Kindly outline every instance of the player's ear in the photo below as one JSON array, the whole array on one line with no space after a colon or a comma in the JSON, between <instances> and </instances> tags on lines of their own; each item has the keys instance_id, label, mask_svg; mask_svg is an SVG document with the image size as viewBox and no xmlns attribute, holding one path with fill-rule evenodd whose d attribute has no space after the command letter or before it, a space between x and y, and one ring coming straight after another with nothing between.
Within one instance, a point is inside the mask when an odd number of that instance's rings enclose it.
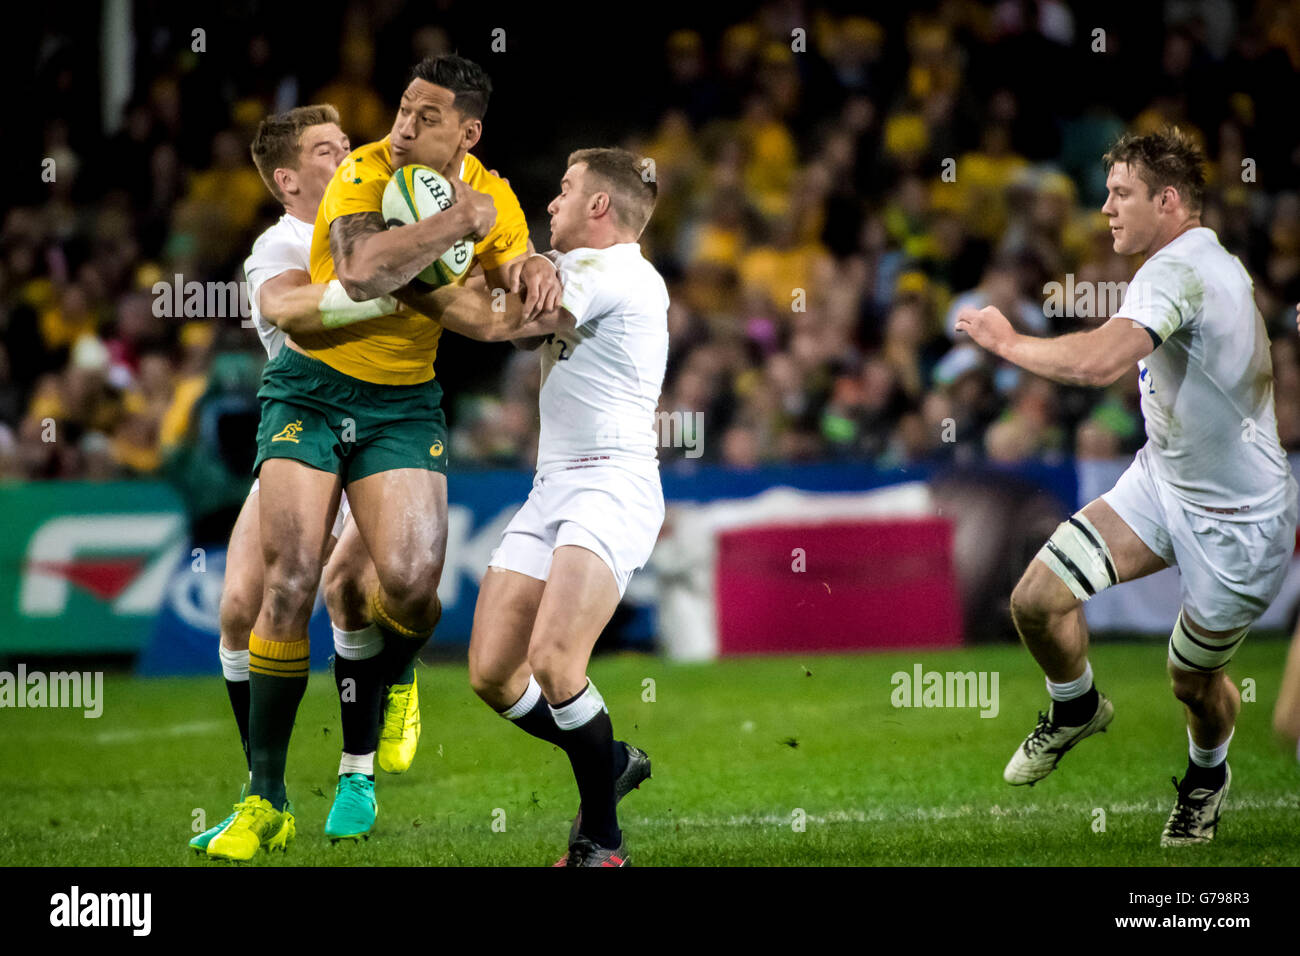
<instances>
[{"instance_id":1,"label":"player's ear","mask_svg":"<svg viewBox=\"0 0 1300 956\"><path fill-rule=\"evenodd\" d=\"M466 150L472 149L477 143L481 137L482 127L481 119L471 118L463 125L462 130L463 144Z\"/></svg>"},{"instance_id":2,"label":"player's ear","mask_svg":"<svg viewBox=\"0 0 1300 956\"><path fill-rule=\"evenodd\" d=\"M593 218L597 218L604 215L609 211L610 201L609 194L604 192L597 192L592 194L589 203L590 211Z\"/></svg>"},{"instance_id":3,"label":"player's ear","mask_svg":"<svg viewBox=\"0 0 1300 956\"><path fill-rule=\"evenodd\" d=\"M292 169L281 167L274 171L273 177L282 194L287 195L294 195L299 191L299 187L297 175Z\"/></svg>"}]
</instances>

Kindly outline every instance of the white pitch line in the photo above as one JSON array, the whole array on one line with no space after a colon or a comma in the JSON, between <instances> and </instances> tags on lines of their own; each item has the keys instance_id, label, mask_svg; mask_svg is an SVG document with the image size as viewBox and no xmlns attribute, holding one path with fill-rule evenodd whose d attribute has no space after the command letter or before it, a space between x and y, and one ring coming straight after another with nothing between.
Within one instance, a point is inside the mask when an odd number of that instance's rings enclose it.
<instances>
[{"instance_id":1,"label":"white pitch line","mask_svg":"<svg viewBox=\"0 0 1300 956\"><path fill-rule=\"evenodd\" d=\"M175 725L168 727L155 727L101 732L96 734L93 739L98 743L118 743L149 739L200 735L218 730L226 725L224 721L207 721Z\"/></svg>"},{"instance_id":2,"label":"white pitch line","mask_svg":"<svg viewBox=\"0 0 1300 956\"><path fill-rule=\"evenodd\" d=\"M825 815L807 814L804 822L820 824L940 821L964 818L992 817L996 818L1021 817L1050 812L1088 815L1099 805L1110 814L1166 813L1172 803L1151 801L1107 805L1100 801L1093 805L1030 804L1022 807L976 806L897 808L833 811ZM734 815L729 817L627 817L630 824L646 826L733 827L789 826L793 818L791 814ZM1236 799L1229 795L1224 810L1249 812L1284 809L1300 809L1300 797L1290 796L1268 800Z\"/></svg>"}]
</instances>

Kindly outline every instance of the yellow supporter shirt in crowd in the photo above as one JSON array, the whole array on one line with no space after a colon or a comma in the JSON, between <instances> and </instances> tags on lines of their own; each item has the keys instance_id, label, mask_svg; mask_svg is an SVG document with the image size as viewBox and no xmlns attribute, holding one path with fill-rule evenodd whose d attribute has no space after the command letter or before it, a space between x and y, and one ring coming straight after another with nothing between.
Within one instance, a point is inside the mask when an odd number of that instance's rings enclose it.
<instances>
[{"instance_id":1,"label":"yellow supporter shirt in crowd","mask_svg":"<svg viewBox=\"0 0 1300 956\"><path fill-rule=\"evenodd\" d=\"M442 327L437 320L407 311L309 335L294 335L294 340L307 354L352 377L378 384L401 385L424 383L434 377L434 362ZM387 138L355 149L330 180L317 213L310 253L311 282L321 284L337 277L329 241L330 224L338 217L359 213L381 211L383 193L394 172ZM461 180L493 197L498 215L492 231L475 246L475 259L489 271L527 252L528 233L525 216L509 184L490 173L474 155L466 154L461 171Z\"/></svg>"}]
</instances>

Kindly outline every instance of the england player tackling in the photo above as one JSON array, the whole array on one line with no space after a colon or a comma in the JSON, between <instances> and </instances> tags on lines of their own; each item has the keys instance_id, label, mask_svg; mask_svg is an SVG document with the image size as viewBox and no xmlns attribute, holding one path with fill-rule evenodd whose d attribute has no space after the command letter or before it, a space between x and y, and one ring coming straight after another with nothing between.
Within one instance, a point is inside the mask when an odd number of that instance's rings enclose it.
<instances>
[{"instance_id":1,"label":"england player tackling","mask_svg":"<svg viewBox=\"0 0 1300 956\"><path fill-rule=\"evenodd\" d=\"M1106 386L1137 361L1147 440L1115 487L1062 524L1031 563L1010 598L1019 635L1044 671L1052 704L1009 762L1003 775L1010 784L1032 784L1050 774L1065 753L1084 738L1104 730L1113 718L1113 703L1094 687L1082 602L1104 588L1176 565L1180 569L1182 608L1168 646L1168 667L1174 694L1186 707L1190 760L1160 842L1166 847L1206 842L1213 839L1232 777L1226 759L1241 696L1224 669L1251 627L1279 593L1293 549L1297 518L1297 485L1277 436L1269 342L1248 273L1199 220L1205 180L1203 156L1179 129L1144 136L1126 135L1106 154L1108 198L1102 210L1110 219L1115 252L1145 257L1117 314L1098 330L1045 340L1018 335L995 308L963 310L956 324L984 348L1036 374L1067 384Z\"/></svg>"},{"instance_id":2,"label":"england player tackling","mask_svg":"<svg viewBox=\"0 0 1300 956\"><path fill-rule=\"evenodd\" d=\"M641 253L638 240L653 210L658 191L631 153L616 149L584 149L571 154L558 197L550 203L552 257L564 286L557 308L550 297L507 296L505 329L515 326L508 316L522 308L525 324L503 334L513 339L543 336L538 469L530 496L506 528L482 581L473 622L469 659L471 685L483 700L526 732L563 748L570 760L582 801L563 866L624 866L627 858L615 803L649 776L650 761L642 751L616 740L602 696L586 675L590 654L635 571L647 563L665 515L653 425L668 356L667 293L663 280ZM492 308L487 295L463 289L440 289L432 295L445 305L441 320L450 328Z\"/></svg>"}]
</instances>

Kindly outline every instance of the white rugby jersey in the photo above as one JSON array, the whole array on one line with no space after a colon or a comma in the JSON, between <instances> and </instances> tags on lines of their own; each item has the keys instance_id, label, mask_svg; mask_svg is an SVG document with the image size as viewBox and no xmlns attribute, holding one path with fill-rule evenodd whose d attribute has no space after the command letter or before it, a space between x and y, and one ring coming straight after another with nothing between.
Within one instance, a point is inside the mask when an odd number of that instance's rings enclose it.
<instances>
[{"instance_id":1,"label":"white rugby jersey","mask_svg":"<svg viewBox=\"0 0 1300 956\"><path fill-rule=\"evenodd\" d=\"M658 469L655 417L664 378L668 349L667 314L669 299L663 279L642 254L638 243L620 243L605 249L578 248L554 257L563 287L561 304L575 319L576 329L554 334L542 348L538 473L597 464L614 464L644 472Z\"/></svg>"},{"instance_id":2,"label":"white rugby jersey","mask_svg":"<svg viewBox=\"0 0 1300 956\"><path fill-rule=\"evenodd\" d=\"M1137 321L1162 342L1139 364L1141 403L1148 440L1143 452L1159 477L1194 511L1206 511L1229 520L1251 520L1275 516L1284 509L1291 469L1277 436L1269 339L1254 299L1252 280L1239 260L1224 249L1211 228L1197 227L1182 234L1153 254L1137 271L1117 315Z\"/></svg>"},{"instance_id":3,"label":"white rugby jersey","mask_svg":"<svg viewBox=\"0 0 1300 956\"><path fill-rule=\"evenodd\" d=\"M314 224L305 222L285 212L279 220L260 235L254 242L250 256L245 261L244 267L252 318L257 332L270 358L274 358L283 346L287 335L263 317L258 304L260 289L263 283L286 271L301 270L310 273L310 249Z\"/></svg>"}]
</instances>

